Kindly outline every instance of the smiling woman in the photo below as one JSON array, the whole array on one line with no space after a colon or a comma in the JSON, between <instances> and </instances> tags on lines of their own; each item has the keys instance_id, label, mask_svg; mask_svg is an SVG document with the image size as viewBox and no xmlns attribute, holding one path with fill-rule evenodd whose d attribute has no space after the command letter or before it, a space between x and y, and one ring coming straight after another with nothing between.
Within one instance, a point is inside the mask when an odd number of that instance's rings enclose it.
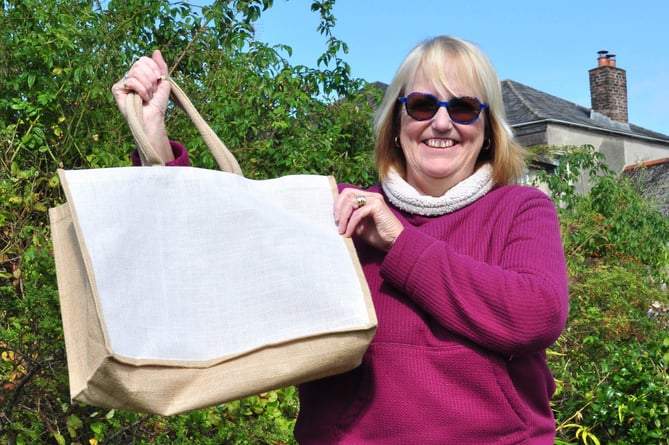
<instances>
[{"instance_id":1,"label":"smiling woman","mask_svg":"<svg viewBox=\"0 0 669 445\"><path fill-rule=\"evenodd\" d=\"M413 182L425 194L438 196L473 172L475 166L492 160L494 181L499 185L512 183L524 169L523 150L514 140L507 124L497 75L488 58L469 42L451 42L446 39L436 39L419 46L409 54L399 69L387 92L377 116L377 132L376 153L380 176L384 178L394 171ZM436 148L460 148L437 156L429 150L419 150L420 146ZM447 171L439 172L434 163L447 162ZM397 100L404 104L405 113L399 113ZM429 167L420 163L421 156L426 156ZM462 165L452 162L456 156Z\"/></svg>"},{"instance_id":2,"label":"smiling woman","mask_svg":"<svg viewBox=\"0 0 669 445\"><path fill-rule=\"evenodd\" d=\"M295 435L303 444L411 444L554 444L555 426L549 401L555 386L545 359L545 349L558 338L565 324L568 308L566 271L555 209L549 198L537 190L511 185L523 169L523 149L515 142L506 123L498 78L490 62L473 44L453 37L438 37L418 45L405 59L387 90L376 119L376 160L382 183L365 191L366 205L360 208L350 204L361 191L344 185L335 212L342 233L356 237L360 259L373 295L380 326L360 368L353 372L300 386L301 408Z\"/></svg>"},{"instance_id":3,"label":"smiling woman","mask_svg":"<svg viewBox=\"0 0 669 445\"><path fill-rule=\"evenodd\" d=\"M420 193L432 196L440 196L462 180L472 175L483 146L485 134L486 117L473 119L466 123L457 123L452 117L448 108L442 109L438 107L436 113L429 119L416 119L408 109L400 117L399 141L406 163L406 181ZM417 75L407 89L415 91L426 91L436 94L440 94L439 90L449 89L456 97L475 94L468 85L460 81L452 62L445 65L448 82L446 88L441 88L429 78L424 66L420 67ZM410 93L410 97L417 93ZM458 101L453 98L451 102Z\"/></svg>"},{"instance_id":4,"label":"smiling woman","mask_svg":"<svg viewBox=\"0 0 669 445\"><path fill-rule=\"evenodd\" d=\"M523 151L514 141L505 120L499 81L492 65L476 46L464 40L443 36L419 44L403 62L388 89L376 117L376 162L381 182L367 189L340 183L333 210L339 234L353 238L378 318L378 330L359 367L349 372L299 385L300 409L294 435L301 444L391 445L396 444L554 444L555 424L549 400L556 387L546 361L546 350L560 335L567 319L567 276L556 212L550 197L535 189L511 184L523 169ZM141 58L129 71L131 81L120 80L111 88L120 106L131 87L145 99L144 123L157 144L164 144L166 161L173 165L188 165L188 152L181 144L167 139L163 117L168 95L156 79L167 71L160 53Z\"/></svg>"}]
</instances>

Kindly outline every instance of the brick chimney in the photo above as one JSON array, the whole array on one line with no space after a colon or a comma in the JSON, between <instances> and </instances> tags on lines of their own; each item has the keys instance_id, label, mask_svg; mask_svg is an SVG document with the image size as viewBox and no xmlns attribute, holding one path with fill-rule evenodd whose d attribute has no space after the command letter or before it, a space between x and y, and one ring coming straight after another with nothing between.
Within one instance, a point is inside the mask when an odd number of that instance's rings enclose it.
<instances>
[{"instance_id":1,"label":"brick chimney","mask_svg":"<svg viewBox=\"0 0 669 445\"><path fill-rule=\"evenodd\" d=\"M627 95L626 74L625 70L616 67L615 54L612 54L607 51L598 51L598 67L589 70L590 87L592 110L601 114L615 121L628 123L628 108Z\"/></svg>"}]
</instances>

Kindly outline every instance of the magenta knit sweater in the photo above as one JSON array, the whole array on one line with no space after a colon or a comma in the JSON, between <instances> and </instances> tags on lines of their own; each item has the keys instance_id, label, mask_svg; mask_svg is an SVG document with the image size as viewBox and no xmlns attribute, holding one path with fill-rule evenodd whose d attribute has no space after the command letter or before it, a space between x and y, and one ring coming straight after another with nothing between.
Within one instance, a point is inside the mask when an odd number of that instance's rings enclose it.
<instances>
[{"instance_id":1,"label":"magenta knit sweater","mask_svg":"<svg viewBox=\"0 0 669 445\"><path fill-rule=\"evenodd\" d=\"M509 186L494 189L474 203L451 214L434 217L415 216L393 209L406 228L387 254L356 242L363 269L371 290L379 324L377 332L361 366L347 373L299 386L301 408L294 434L301 445L332 444L358 445L459 444L512 444L553 445L556 427L549 401L556 387L546 362L545 350L559 337L565 324L568 310L567 274L556 213L552 201L543 193L531 187ZM189 164L175 146L176 166ZM377 185L371 191L382 192Z\"/></svg>"},{"instance_id":2,"label":"magenta knit sweater","mask_svg":"<svg viewBox=\"0 0 669 445\"><path fill-rule=\"evenodd\" d=\"M437 217L423 217L394 211L406 227L388 254L357 244L357 250L373 296L379 324L377 333L359 368L345 374L300 386L301 409L295 436L302 445L325 444L422 444L554 444L555 425L549 400L556 387L546 363L545 349L557 339L565 325L568 309L567 275L554 203L543 193L530 187L510 186L494 189L476 202L453 213ZM370 191L381 192L377 185Z\"/></svg>"}]
</instances>

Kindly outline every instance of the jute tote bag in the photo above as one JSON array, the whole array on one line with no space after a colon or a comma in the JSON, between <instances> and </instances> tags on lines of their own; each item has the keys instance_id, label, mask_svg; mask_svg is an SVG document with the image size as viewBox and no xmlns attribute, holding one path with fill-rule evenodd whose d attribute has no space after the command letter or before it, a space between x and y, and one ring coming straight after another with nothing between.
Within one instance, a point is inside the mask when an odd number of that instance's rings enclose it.
<instances>
[{"instance_id":1,"label":"jute tote bag","mask_svg":"<svg viewBox=\"0 0 669 445\"><path fill-rule=\"evenodd\" d=\"M351 241L338 235L332 218L332 203L337 190L332 177L309 175L288 176L266 181L255 181L242 177L238 163L199 115L181 89L170 80L173 100L182 107L197 127L223 171L157 166L58 171L68 203L49 209L72 399L97 406L168 415L172 415L343 372L357 367L376 329L376 319L370 295ZM128 102L128 120L145 165L161 165L160 159L150 147L141 127L141 99L133 94Z\"/></svg>"}]
</instances>

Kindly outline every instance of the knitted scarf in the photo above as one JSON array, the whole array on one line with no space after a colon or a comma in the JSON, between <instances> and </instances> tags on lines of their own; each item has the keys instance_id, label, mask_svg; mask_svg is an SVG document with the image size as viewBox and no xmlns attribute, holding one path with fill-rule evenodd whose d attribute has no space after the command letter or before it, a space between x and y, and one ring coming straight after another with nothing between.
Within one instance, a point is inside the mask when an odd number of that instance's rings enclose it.
<instances>
[{"instance_id":1,"label":"knitted scarf","mask_svg":"<svg viewBox=\"0 0 669 445\"><path fill-rule=\"evenodd\" d=\"M395 170L391 170L386 178L382 183L382 187L390 202L398 208L409 213L425 216L437 216L453 212L472 203L486 194L494 185L492 178L492 166L486 162L470 176L457 184L440 197L422 195L404 180Z\"/></svg>"}]
</instances>

